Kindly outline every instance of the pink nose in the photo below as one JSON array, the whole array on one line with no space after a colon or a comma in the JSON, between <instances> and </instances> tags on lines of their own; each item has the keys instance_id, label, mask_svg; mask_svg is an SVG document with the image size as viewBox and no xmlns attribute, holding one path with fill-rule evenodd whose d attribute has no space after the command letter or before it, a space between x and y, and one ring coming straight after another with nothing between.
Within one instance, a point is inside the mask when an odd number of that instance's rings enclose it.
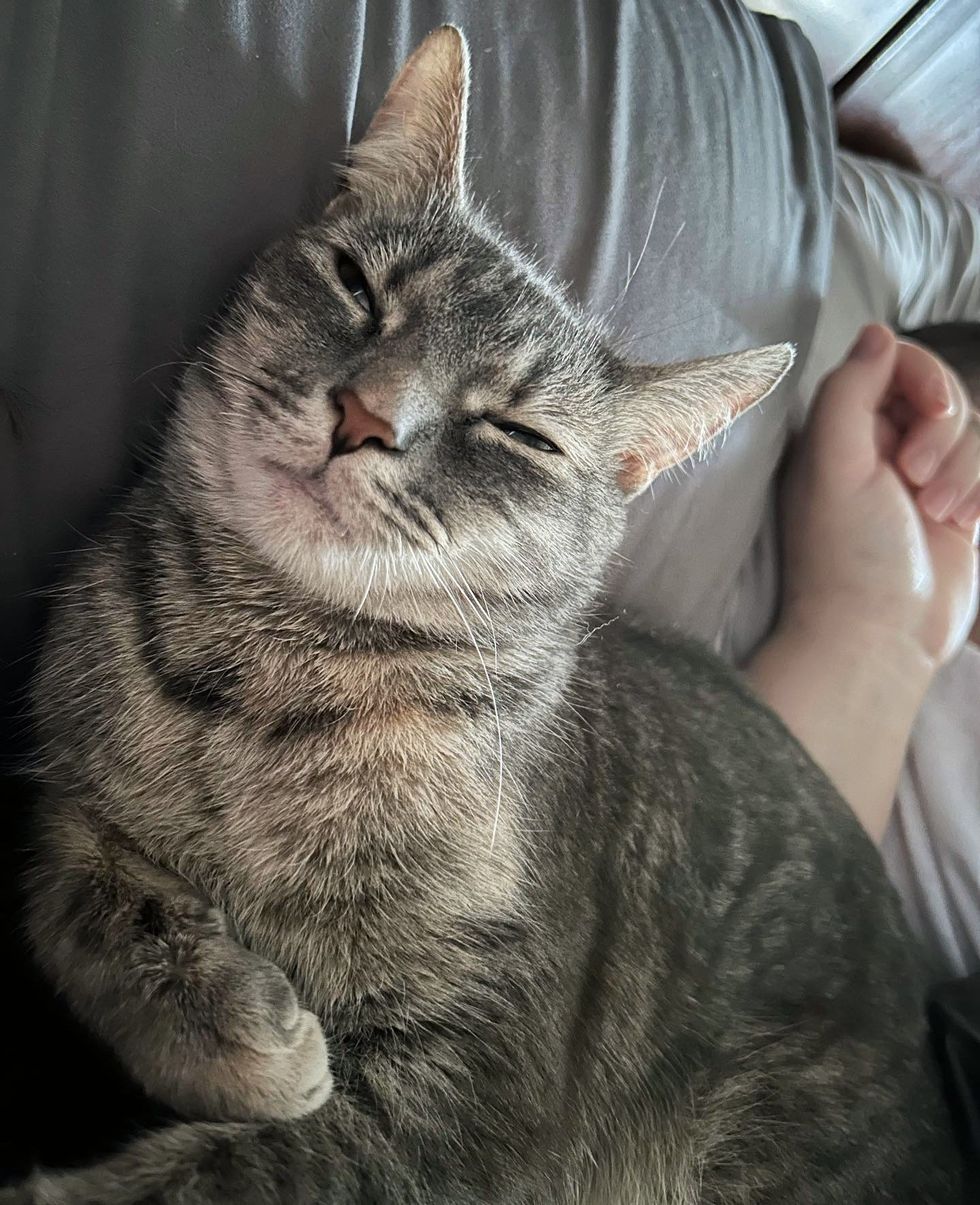
<instances>
[{"instance_id":1,"label":"pink nose","mask_svg":"<svg viewBox=\"0 0 980 1205\"><path fill-rule=\"evenodd\" d=\"M342 417L333 434L333 455L341 455L352 452L372 442L387 450L401 450L395 432L389 423L375 414L366 407L361 399L353 390L343 389L338 392L335 399L341 411Z\"/></svg>"}]
</instances>

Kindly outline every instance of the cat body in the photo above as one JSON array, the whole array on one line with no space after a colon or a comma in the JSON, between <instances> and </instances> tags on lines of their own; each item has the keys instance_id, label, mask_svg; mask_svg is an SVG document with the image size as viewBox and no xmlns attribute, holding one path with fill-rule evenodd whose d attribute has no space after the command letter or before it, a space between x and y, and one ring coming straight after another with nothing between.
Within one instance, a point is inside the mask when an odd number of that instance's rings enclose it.
<instances>
[{"instance_id":1,"label":"cat body","mask_svg":"<svg viewBox=\"0 0 980 1205\"><path fill-rule=\"evenodd\" d=\"M461 166L467 66L459 34L442 29L411 58L353 158L348 187L319 226L301 231L265 255L185 383L164 454L85 558L56 613L35 694L46 789L28 919L35 951L52 981L144 1086L191 1120L145 1136L98 1168L38 1176L22 1191L37 1202L467 1202L622 1205L753 1202L954 1201L957 1176L941 1096L928 1068L922 1019L923 973L875 851L840 798L776 719L706 649L599 623L599 582L623 526L625 497L701 445L786 371L784 348L665 370L626 366L549 281L502 241L466 198Z\"/></svg>"}]
</instances>

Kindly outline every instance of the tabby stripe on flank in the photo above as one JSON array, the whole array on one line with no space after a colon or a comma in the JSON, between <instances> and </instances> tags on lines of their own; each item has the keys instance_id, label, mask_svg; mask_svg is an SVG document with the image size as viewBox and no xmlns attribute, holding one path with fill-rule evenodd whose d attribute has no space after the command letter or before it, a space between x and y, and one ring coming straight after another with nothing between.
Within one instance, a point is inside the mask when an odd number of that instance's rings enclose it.
<instances>
[{"instance_id":1,"label":"tabby stripe on flank","mask_svg":"<svg viewBox=\"0 0 980 1205\"><path fill-rule=\"evenodd\" d=\"M190 511L183 507L175 506L172 513L172 523L177 538L169 547L176 551L184 571L191 585L200 592L210 585L212 578L212 572L206 560L205 547L200 537L195 520Z\"/></svg>"},{"instance_id":2,"label":"tabby stripe on flank","mask_svg":"<svg viewBox=\"0 0 980 1205\"><path fill-rule=\"evenodd\" d=\"M287 742L301 742L312 737L322 736L328 730L334 728L353 713L351 709L333 708L325 707L292 712L284 712L264 734L263 739L266 744L271 745Z\"/></svg>"},{"instance_id":3,"label":"tabby stripe on flank","mask_svg":"<svg viewBox=\"0 0 980 1205\"><path fill-rule=\"evenodd\" d=\"M174 664L168 655L157 617L156 601L159 596L159 584L166 576L158 557L155 541L145 539L145 535L136 524L130 524L128 554L124 559L124 571L132 596L131 614L135 620L138 636L136 644L142 663L165 698L214 717L228 716L240 713L240 704L227 692L238 685L238 676L233 667L210 665L184 667Z\"/></svg>"}]
</instances>

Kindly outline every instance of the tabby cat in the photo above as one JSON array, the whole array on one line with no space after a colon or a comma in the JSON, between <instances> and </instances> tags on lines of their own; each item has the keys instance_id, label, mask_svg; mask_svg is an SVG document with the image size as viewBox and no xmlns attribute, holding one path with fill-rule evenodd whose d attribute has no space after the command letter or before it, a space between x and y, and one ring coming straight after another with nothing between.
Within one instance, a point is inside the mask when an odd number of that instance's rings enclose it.
<instances>
[{"instance_id":1,"label":"tabby cat","mask_svg":"<svg viewBox=\"0 0 980 1205\"><path fill-rule=\"evenodd\" d=\"M184 380L164 452L83 563L55 616L35 694L46 785L29 906L30 939L49 979L141 1085L184 1117L90 1169L35 1175L16 1199L70 1203L646 1205L954 1201L957 1171L923 1038L921 969L875 852L838 796L774 716L706 649L598 622L601 577L623 530L627 498L701 447L781 378L793 355L784 345L661 369L628 365L543 273L504 240L468 195L463 166L469 59L460 33L447 26L428 37L397 77L325 215L262 255Z\"/></svg>"}]
</instances>

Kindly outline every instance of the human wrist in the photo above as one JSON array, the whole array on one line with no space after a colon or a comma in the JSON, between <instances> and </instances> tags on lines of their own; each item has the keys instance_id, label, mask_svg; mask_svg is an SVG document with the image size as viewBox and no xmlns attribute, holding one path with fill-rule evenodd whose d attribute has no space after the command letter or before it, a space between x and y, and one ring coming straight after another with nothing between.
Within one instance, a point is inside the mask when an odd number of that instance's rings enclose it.
<instances>
[{"instance_id":1,"label":"human wrist","mask_svg":"<svg viewBox=\"0 0 980 1205\"><path fill-rule=\"evenodd\" d=\"M855 608L829 600L796 599L784 604L770 639L798 656L819 657L827 666L837 668L851 676L858 672L871 673L896 694L896 703L904 701L918 709L939 667L938 661L928 653L916 636L908 630Z\"/></svg>"},{"instance_id":2,"label":"human wrist","mask_svg":"<svg viewBox=\"0 0 980 1205\"><path fill-rule=\"evenodd\" d=\"M887 826L905 750L935 667L912 638L864 617L843 614L831 608L794 610L785 610L778 625L744 669L751 687L773 710L830 778L874 841L880 840Z\"/></svg>"}]
</instances>

